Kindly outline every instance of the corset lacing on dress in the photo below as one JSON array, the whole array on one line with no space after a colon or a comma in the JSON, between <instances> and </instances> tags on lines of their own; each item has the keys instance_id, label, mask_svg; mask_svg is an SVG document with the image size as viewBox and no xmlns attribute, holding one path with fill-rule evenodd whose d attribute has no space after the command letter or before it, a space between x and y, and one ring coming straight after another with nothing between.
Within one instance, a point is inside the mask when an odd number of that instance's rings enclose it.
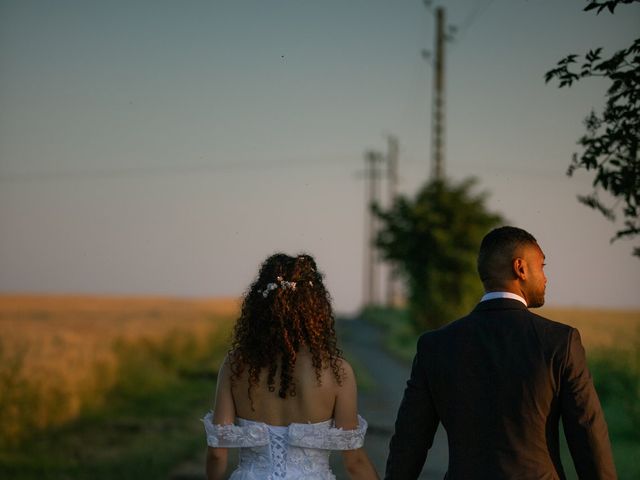
<instances>
[{"instance_id":1,"label":"corset lacing on dress","mask_svg":"<svg viewBox=\"0 0 640 480\"><path fill-rule=\"evenodd\" d=\"M211 411L203 419L206 432L208 445L212 447L240 448L239 466L230 478L234 480L254 479L306 479L331 480L335 478L329 468L329 457L331 450L350 450L362 447L367 428L367 422L358 415L358 428L351 430L336 428L332 420L316 423L294 423L288 426L272 426L264 423L238 418L237 425L217 425L212 423L213 415Z\"/></svg>"}]
</instances>

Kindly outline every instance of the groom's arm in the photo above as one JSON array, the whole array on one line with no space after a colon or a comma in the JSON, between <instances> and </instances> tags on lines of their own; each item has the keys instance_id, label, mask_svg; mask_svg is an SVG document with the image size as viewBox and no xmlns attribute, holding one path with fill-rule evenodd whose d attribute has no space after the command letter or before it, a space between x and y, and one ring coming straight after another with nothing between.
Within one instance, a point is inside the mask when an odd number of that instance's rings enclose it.
<instances>
[{"instance_id":1,"label":"groom's arm","mask_svg":"<svg viewBox=\"0 0 640 480\"><path fill-rule=\"evenodd\" d=\"M392 480L396 479L401 480L415 479L419 476L427 456L427 450L431 448L439 420L429 389L425 367L426 335L423 335L418 342L417 354L414 358L410 379L408 381L398 413L395 425L395 432L390 441L390 453L387 461L385 479Z\"/></svg>"},{"instance_id":2,"label":"groom's arm","mask_svg":"<svg viewBox=\"0 0 640 480\"><path fill-rule=\"evenodd\" d=\"M585 352L581 342L579 332L575 329L571 329L560 395L564 430L567 441L579 478L592 479L613 479L617 478L611 450L607 427L598 397L593 384L592 378L587 366Z\"/></svg>"}]
</instances>

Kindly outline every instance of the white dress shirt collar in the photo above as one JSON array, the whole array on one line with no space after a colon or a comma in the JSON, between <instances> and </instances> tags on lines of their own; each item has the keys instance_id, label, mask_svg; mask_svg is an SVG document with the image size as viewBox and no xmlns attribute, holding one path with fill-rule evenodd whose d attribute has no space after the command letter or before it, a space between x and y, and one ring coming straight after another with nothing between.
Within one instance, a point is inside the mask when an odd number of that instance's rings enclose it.
<instances>
[{"instance_id":1,"label":"white dress shirt collar","mask_svg":"<svg viewBox=\"0 0 640 480\"><path fill-rule=\"evenodd\" d=\"M494 299L501 298L508 298L517 300L521 302L526 306L527 306L526 300L522 297L516 294L510 292L496 291L494 292L488 292L481 298L481 302Z\"/></svg>"}]
</instances>

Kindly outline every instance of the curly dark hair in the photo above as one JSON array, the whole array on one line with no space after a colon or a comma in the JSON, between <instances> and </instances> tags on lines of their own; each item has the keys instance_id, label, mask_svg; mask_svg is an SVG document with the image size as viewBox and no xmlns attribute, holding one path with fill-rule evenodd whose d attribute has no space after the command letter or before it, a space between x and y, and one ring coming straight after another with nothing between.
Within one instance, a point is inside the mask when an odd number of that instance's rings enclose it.
<instances>
[{"instance_id":1,"label":"curly dark hair","mask_svg":"<svg viewBox=\"0 0 640 480\"><path fill-rule=\"evenodd\" d=\"M251 391L259 382L261 369L266 368L268 372L267 383L269 391L275 391L276 385L275 377L279 366L280 372L278 394L282 399L296 394L295 382L292 375L298 353L303 345L309 349L318 383L320 385L322 369L329 365L338 384L342 382L341 351L337 346L334 317L329 294L323 284L323 276L317 269L316 262L310 255L304 254L293 257L280 252L267 258L262 264L257 277L244 296L240 316L236 323L229 355L232 381L236 381L247 368L249 381L248 394L251 399Z\"/></svg>"}]
</instances>

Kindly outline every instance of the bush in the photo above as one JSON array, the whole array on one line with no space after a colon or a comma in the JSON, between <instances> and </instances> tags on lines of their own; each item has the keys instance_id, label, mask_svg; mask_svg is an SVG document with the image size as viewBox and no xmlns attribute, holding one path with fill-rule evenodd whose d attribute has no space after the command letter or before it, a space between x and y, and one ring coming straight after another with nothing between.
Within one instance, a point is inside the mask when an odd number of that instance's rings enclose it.
<instances>
[{"instance_id":1,"label":"bush","mask_svg":"<svg viewBox=\"0 0 640 480\"><path fill-rule=\"evenodd\" d=\"M617 430L634 439L640 441L640 331L636 337L630 349L602 349L594 352L589 363L597 390L602 402L616 407L620 411L622 418L618 425L614 422L612 430Z\"/></svg>"},{"instance_id":2,"label":"bush","mask_svg":"<svg viewBox=\"0 0 640 480\"><path fill-rule=\"evenodd\" d=\"M484 291L476 270L477 253L482 239L486 233L504 222L499 214L489 211L486 206L487 193L475 193L475 179L468 179L456 184L447 180L436 180L426 183L413 198L399 196L387 211L375 206L374 211L380 221L381 228L376 240L376 245L384 259L390 261L405 281L408 295L409 318L416 332L440 327L467 313L475 304Z\"/></svg>"}]
</instances>

